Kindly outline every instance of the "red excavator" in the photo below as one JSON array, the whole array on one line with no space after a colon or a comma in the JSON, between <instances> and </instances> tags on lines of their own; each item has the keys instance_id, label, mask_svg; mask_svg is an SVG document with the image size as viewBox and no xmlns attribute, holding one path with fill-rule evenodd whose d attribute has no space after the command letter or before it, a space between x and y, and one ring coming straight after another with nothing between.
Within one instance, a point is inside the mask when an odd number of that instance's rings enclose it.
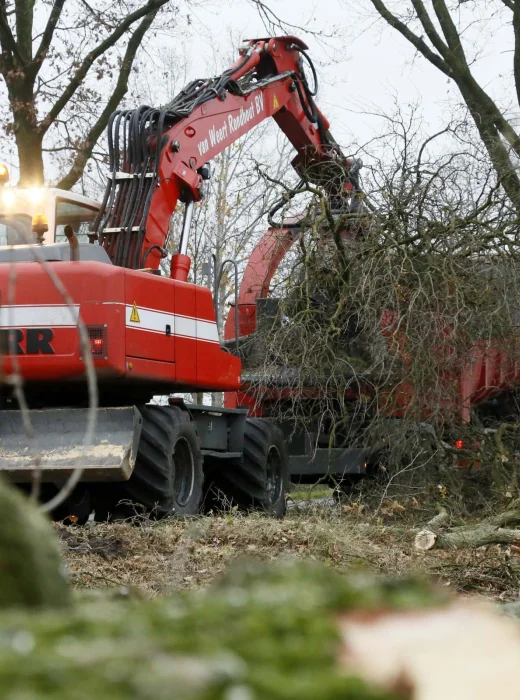
<instances>
[{"instance_id":1,"label":"red excavator","mask_svg":"<svg viewBox=\"0 0 520 700\"><path fill-rule=\"evenodd\" d=\"M296 150L293 167L328 194L335 210L354 206L359 191L357 162L347 160L330 134L328 122L317 107L303 67L306 59L316 77L304 43L294 36L254 39L245 44L236 63L217 78L190 82L175 99L161 109L146 107L113 113L108 127L109 175L104 199L99 206L72 194L47 190L62 208L51 213L53 230L36 202L49 197L4 187L4 210L0 214L7 245L0 248L1 333L0 396L0 468L14 484L37 483L43 495L58 502L54 495L67 482L68 500L55 510L55 517L70 513L81 522L94 510L97 517L105 518L128 500L157 515L197 513L208 487L243 508L258 508L278 516L283 514L291 470L296 475L311 458L301 446L296 447L296 459L291 469L283 427L262 417L248 417L248 408L228 400L241 385L241 360L220 345L211 290L188 282L190 259L187 254L193 208L202 198L211 160L260 122L272 116ZM174 397L166 407L149 403L154 395L170 395L181 392L226 392L228 407L189 405ZM166 258L170 220L179 202L185 207L182 231L168 278L161 273L160 261ZM343 450L335 472L362 468L363 452ZM256 252L258 266L267 253L269 272L276 261L263 240ZM88 216L78 214L78 207L91 208Z\"/></svg>"},{"instance_id":2,"label":"red excavator","mask_svg":"<svg viewBox=\"0 0 520 700\"><path fill-rule=\"evenodd\" d=\"M328 197L332 214L360 211L359 161L346 158L330 134L328 122L318 109L304 71L305 60L317 78L302 40L288 36L250 40L240 52L239 61L215 79L193 81L163 109L146 107L113 113L108 127L109 179L102 204L68 192L3 187L0 215L0 285L0 471L23 488L37 489L56 518L72 515L80 523L93 512L101 520L133 503L158 516L198 513L205 494L217 494L245 509L256 508L281 517L290 478L304 480L365 474L374 453L372 446L328 443L321 447L312 425L303 428L267 417L266 403L244 378L239 357L241 339L253 336L263 314L269 316L269 288L275 269L298 236L298 221L272 226L253 251L225 328L225 345L220 345L211 290L189 282L190 259L187 253L194 205L202 199L211 160L262 120L272 117L296 149L293 168ZM461 420L468 420L471 405L519 381L518 372L500 352L476 349L459 381ZM185 209L178 250L172 257L169 277L162 274L160 262L168 256L170 221L179 201ZM224 391L225 407L187 404L172 394ZM168 406L150 403L155 395L171 395ZM0 166L0 181L7 182L7 170ZM264 385L262 397L279 388Z\"/></svg>"}]
</instances>

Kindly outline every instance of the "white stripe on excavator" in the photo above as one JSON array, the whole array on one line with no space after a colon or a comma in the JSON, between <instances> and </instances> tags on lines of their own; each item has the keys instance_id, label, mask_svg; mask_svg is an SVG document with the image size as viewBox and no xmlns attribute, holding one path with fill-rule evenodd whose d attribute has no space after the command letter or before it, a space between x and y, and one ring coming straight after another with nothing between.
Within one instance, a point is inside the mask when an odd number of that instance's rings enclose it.
<instances>
[{"instance_id":1,"label":"white stripe on excavator","mask_svg":"<svg viewBox=\"0 0 520 700\"><path fill-rule=\"evenodd\" d=\"M139 330L164 334L166 330L166 325L170 325L172 335L210 342L219 343L217 327L215 322L138 307L140 323L129 321L133 306L126 305L126 326ZM79 314L79 304L72 307L65 305L13 305L11 306L0 306L0 328L57 327L76 327Z\"/></svg>"},{"instance_id":2,"label":"white stripe on excavator","mask_svg":"<svg viewBox=\"0 0 520 700\"><path fill-rule=\"evenodd\" d=\"M12 327L17 328L40 327L76 327L79 313L79 305L75 305L71 307L64 305L18 305L6 306L2 305L0 308L0 328L5 328Z\"/></svg>"},{"instance_id":3,"label":"white stripe on excavator","mask_svg":"<svg viewBox=\"0 0 520 700\"><path fill-rule=\"evenodd\" d=\"M180 315L170 314L167 312L157 311L141 307L137 307L140 323L129 320L132 314L133 306L127 304L126 309L126 326L139 330L164 334L166 329L166 325L170 325L172 335L199 340L210 342L219 343L217 327L215 322Z\"/></svg>"}]
</instances>

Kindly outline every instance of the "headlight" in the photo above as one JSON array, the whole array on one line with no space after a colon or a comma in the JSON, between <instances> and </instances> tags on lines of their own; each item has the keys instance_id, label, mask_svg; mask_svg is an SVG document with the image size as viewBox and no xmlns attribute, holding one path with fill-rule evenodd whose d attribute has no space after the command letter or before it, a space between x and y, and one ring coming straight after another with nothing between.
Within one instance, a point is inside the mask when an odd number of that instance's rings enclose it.
<instances>
[{"instance_id":1,"label":"headlight","mask_svg":"<svg viewBox=\"0 0 520 700\"><path fill-rule=\"evenodd\" d=\"M4 163L0 163L0 184L4 184L8 182L9 180L9 171L7 167Z\"/></svg>"},{"instance_id":2,"label":"headlight","mask_svg":"<svg viewBox=\"0 0 520 700\"><path fill-rule=\"evenodd\" d=\"M33 204L38 204L42 202L44 191L40 188L32 188L28 190L28 197L29 201Z\"/></svg>"},{"instance_id":3,"label":"headlight","mask_svg":"<svg viewBox=\"0 0 520 700\"><path fill-rule=\"evenodd\" d=\"M10 209L15 203L16 197L14 191L6 187L2 192L2 202L5 208Z\"/></svg>"}]
</instances>

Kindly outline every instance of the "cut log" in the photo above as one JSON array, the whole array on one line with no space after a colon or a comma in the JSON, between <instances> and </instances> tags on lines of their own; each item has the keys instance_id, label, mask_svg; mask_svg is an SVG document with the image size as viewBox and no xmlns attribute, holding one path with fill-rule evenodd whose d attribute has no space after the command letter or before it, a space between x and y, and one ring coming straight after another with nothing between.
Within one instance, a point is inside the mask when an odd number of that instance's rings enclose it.
<instances>
[{"instance_id":1,"label":"cut log","mask_svg":"<svg viewBox=\"0 0 520 700\"><path fill-rule=\"evenodd\" d=\"M406 612L389 610L361 616L356 611L342 615L339 627L344 640L340 660L346 670L360 674L363 679L377 684L389 691L405 691L405 696L420 700L455 698L459 700L517 700L519 696L518 685L518 660L520 653L520 637L516 621L498 616L491 608L473 601L458 600L447 606Z\"/></svg>"},{"instance_id":2,"label":"cut log","mask_svg":"<svg viewBox=\"0 0 520 700\"><path fill-rule=\"evenodd\" d=\"M508 510L471 525L463 525L448 529L443 529L444 525L448 523L450 518L447 512L443 510L436 516L421 530L416 531L414 543L414 548L418 551L428 551L434 548L441 549L474 548L495 544L509 544L520 543L520 528L509 528L508 525L520 525L520 501L516 500L510 506Z\"/></svg>"},{"instance_id":3,"label":"cut log","mask_svg":"<svg viewBox=\"0 0 520 700\"><path fill-rule=\"evenodd\" d=\"M437 539L437 534L431 530L423 529L417 533L415 538L414 545L415 549L422 551L427 551L431 549L435 546Z\"/></svg>"},{"instance_id":4,"label":"cut log","mask_svg":"<svg viewBox=\"0 0 520 700\"><path fill-rule=\"evenodd\" d=\"M465 526L456 528L451 531L445 531L434 532L428 529L421 530L415 537L414 546L418 551L427 551L434 548L442 549L473 548L495 544L511 544L520 542L520 529L511 529L501 528L485 523L469 527Z\"/></svg>"}]
</instances>

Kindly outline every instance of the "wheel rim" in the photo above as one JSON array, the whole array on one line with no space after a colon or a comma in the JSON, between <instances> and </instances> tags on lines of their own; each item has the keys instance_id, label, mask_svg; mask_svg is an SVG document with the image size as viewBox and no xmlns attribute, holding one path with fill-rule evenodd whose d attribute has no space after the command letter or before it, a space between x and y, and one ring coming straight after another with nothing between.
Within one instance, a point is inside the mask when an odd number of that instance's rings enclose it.
<instances>
[{"instance_id":1,"label":"wheel rim","mask_svg":"<svg viewBox=\"0 0 520 700\"><path fill-rule=\"evenodd\" d=\"M266 490L269 504L274 505L283 494L282 465L282 461L279 451L275 446L271 446L267 456L266 483Z\"/></svg>"},{"instance_id":2,"label":"wheel rim","mask_svg":"<svg viewBox=\"0 0 520 700\"><path fill-rule=\"evenodd\" d=\"M184 438L180 438L176 443L174 451L174 496L176 503L180 506L185 506L189 501L194 490L195 476L195 466L193 453L189 442Z\"/></svg>"}]
</instances>

